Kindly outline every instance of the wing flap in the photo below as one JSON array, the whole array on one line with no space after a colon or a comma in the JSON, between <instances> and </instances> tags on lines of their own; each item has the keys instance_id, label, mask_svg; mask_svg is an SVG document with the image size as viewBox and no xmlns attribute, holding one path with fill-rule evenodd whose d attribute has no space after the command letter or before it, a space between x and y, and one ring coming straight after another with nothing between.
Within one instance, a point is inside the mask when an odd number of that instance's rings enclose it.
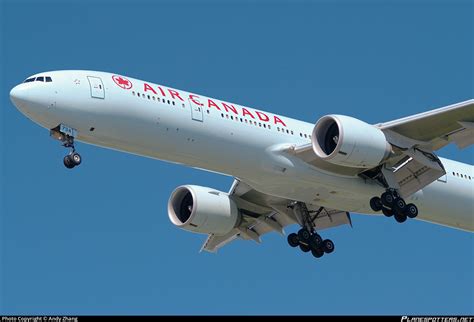
<instances>
[{"instance_id":1,"label":"wing flap","mask_svg":"<svg viewBox=\"0 0 474 322\"><path fill-rule=\"evenodd\" d=\"M434 163L430 165L425 162L421 162L417 159L411 156L407 156L401 160L400 165L394 167L390 169L383 168L383 170L385 177L389 182L391 187L396 188L402 197L406 198L439 178L445 174L444 169L438 165Z\"/></svg>"},{"instance_id":2,"label":"wing flap","mask_svg":"<svg viewBox=\"0 0 474 322\"><path fill-rule=\"evenodd\" d=\"M297 223L291 209L287 207L290 201L286 199L267 195L259 192L253 189L247 184L236 179L233 184L230 190L232 197L241 211L242 217L241 223L229 233L223 236L219 236L210 234L203 245L200 251L214 252L236 239L251 240L261 244L261 236L271 232L276 232L284 236L284 227ZM313 212L318 213L314 219L315 225L318 231L346 224L352 225L349 214L344 211L322 208L316 205L308 205L308 209Z\"/></svg>"},{"instance_id":3,"label":"wing flap","mask_svg":"<svg viewBox=\"0 0 474 322\"><path fill-rule=\"evenodd\" d=\"M474 144L474 122L459 122L463 128L453 133L448 136L452 141L454 141L458 148L463 149L468 146Z\"/></svg>"},{"instance_id":4,"label":"wing flap","mask_svg":"<svg viewBox=\"0 0 474 322\"><path fill-rule=\"evenodd\" d=\"M218 251L218 249L224 246L237 238L238 238L238 232L235 228L231 232L226 235L222 236L218 236L213 234L209 234L200 251L205 251L214 253Z\"/></svg>"}]
</instances>

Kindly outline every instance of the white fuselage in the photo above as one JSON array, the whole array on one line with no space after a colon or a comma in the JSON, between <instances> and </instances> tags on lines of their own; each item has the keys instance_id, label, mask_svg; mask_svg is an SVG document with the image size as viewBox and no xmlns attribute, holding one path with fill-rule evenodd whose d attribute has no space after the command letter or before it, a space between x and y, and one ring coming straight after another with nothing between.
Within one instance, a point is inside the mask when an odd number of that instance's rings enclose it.
<instances>
[{"instance_id":1,"label":"white fuselage","mask_svg":"<svg viewBox=\"0 0 474 322\"><path fill-rule=\"evenodd\" d=\"M102 72L82 71L59 71L37 74L50 76L53 82L32 82L20 84L12 90L12 99L20 110L31 119L48 129L64 124L77 130L78 140L100 146L225 174L239 178L257 190L267 194L353 212L372 214L368 200L384 191L382 187L358 176L337 174L317 168L290 154L280 152L285 147L305 145L311 142L312 124L164 86ZM419 219L470 231L474 231L474 173L473 166L441 158L447 174L410 197L407 202L415 202L419 209ZM93 82L101 80L100 87Z\"/></svg>"}]
</instances>

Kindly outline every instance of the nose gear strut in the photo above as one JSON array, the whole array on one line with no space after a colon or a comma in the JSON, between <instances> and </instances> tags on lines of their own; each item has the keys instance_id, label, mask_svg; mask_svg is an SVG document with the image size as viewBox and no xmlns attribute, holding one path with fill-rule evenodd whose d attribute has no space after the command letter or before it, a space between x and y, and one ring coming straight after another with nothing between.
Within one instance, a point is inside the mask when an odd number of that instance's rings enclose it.
<instances>
[{"instance_id":1,"label":"nose gear strut","mask_svg":"<svg viewBox=\"0 0 474 322\"><path fill-rule=\"evenodd\" d=\"M82 158L80 154L76 152L74 143L74 139L76 135L76 130L61 124L56 127L50 130L50 136L62 142L62 145L66 148L70 149L70 152L63 158L63 162L66 168L71 169L81 164Z\"/></svg>"}]
</instances>

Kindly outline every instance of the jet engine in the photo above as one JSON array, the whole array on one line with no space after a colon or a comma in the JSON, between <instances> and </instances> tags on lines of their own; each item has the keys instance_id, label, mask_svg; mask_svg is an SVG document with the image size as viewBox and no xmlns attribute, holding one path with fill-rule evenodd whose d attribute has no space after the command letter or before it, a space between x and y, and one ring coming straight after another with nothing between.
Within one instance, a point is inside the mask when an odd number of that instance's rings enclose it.
<instances>
[{"instance_id":1,"label":"jet engine","mask_svg":"<svg viewBox=\"0 0 474 322\"><path fill-rule=\"evenodd\" d=\"M327 115L318 120L312 132L312 144L315 154L322 159L326 160L331 163L356 168L370 168L379 165L384 159L388 157L391 151L391 145L388 143L384 134L381 130L360 120L348 116L340 115Z\"/></svg>"},{"instance_id":2,"label":"jet engine","mask_svg":"<svg viewBox=\"0 0 474 322\"><path fill-rule=\"evenodd\" d=\"M168 204L168 214L172 223L182 229L198 233L224 235L232 230L237 225L239 218L239 211L234 201L226 193L205 187L192 185L186 185L176 188L171 195Z\"/></svg>"}]
</instances>

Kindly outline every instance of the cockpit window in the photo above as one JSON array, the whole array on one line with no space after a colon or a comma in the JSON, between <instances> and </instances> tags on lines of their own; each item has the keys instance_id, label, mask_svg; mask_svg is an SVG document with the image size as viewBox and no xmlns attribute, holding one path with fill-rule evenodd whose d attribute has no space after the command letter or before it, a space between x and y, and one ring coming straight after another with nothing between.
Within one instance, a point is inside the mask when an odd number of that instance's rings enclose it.
<instances>
[{"instance_id":1,"label":"cockpit window","mask_svg":"<svg viewBox=\"0 0 474 322\"><path fill-rule=\"evenodd\" d=\"M26 79L23 83L26 83L35 81L48 82L52 82L52 78L49 76L40 76L38 77L34 77Z\"/></svg>"}]
</instances>

